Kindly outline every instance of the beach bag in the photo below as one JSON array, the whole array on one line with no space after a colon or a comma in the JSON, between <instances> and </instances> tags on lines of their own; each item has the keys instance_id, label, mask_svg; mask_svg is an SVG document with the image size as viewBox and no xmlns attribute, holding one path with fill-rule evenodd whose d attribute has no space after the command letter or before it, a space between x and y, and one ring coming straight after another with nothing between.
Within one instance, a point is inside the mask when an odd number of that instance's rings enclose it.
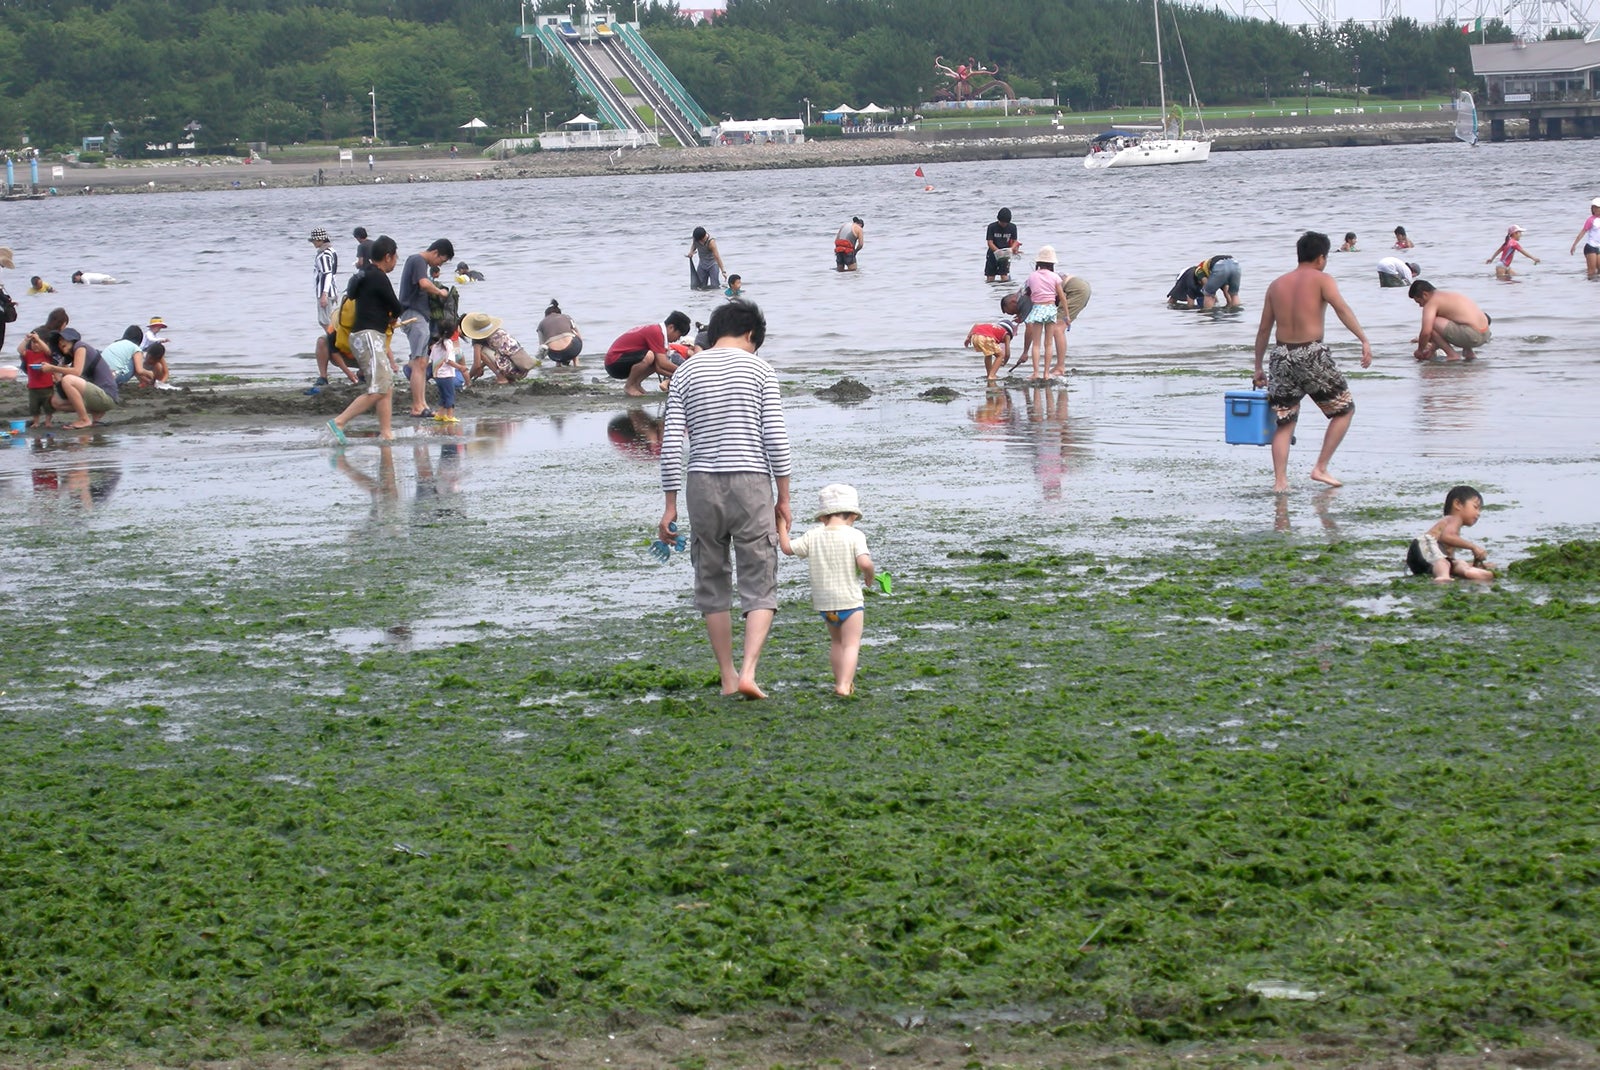
<instances>
[{"instance_id":1,"label":"beach bag","mask_svg":"<svg viewBox=\"0 0 1600 1070\"><path fill-rule=\"evenodd\" d=\"M445 314L459 321L459 298L457 288L451 285L445 297L430 294L428 298L429 342L430 346L438 343L445 336L439 327Z\"/></svg>"},{"instance_id":2,"label":"beach bag","mask_svg":"<svg viewBox=\"0 0 1600 1070\"><path fill-rule=\"evenodd\" d=\"M335 349L343 353L350 353L350 337L355 320L356 312L356 304L353 298L347 296L342 299L335 318L335 327L333 343Z\"/></svg>"},{"instance_id":3,"label":"beach bag","mask_svg":"<svg viewBox=\"0 0 1600 1070\"><path fill-rule=\"evenodd\" d=\"M0 286L0 320L6 323L11 323L16 321L18 317L18 311L15 302L4 289Z\"/></svg>"}]
</instances>

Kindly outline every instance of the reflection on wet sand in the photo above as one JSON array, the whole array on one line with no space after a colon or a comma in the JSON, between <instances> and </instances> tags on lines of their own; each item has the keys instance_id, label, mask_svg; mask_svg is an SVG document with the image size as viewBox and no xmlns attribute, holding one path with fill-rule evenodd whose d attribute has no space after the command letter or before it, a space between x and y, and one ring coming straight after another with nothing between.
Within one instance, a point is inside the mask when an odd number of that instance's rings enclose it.
<instances>
[{"instance_id":1,"label":"reflection on wet sand","mask_svg":"<svg viewBox=\"0 0 1600 1070\"><path fill-rule=\"evenodd\" d=\"M1313 511L1327 535L1335 537L1339 536L1339 526L1332 509L1339 488L1325 488L1311 494L1311 503ZM1274 494L1275 513L1274 518L1274 530L1281 533L1286 533L1294 530L1290 510L1290 494Z\"/></svg>"},{"instance_id":2,"label":"reflection on wet sand","mask_svg":"<svg viewBox=\"0 0 1600 1070\"><path fill-rule=\"evenodd\" d=\"M653 407L633 406L611 418L607 426L607 437L611 444L624 454L642 461L651 462L660 456L664 416L664 405L657 405Z\"/></svg>"},{"instance_id":3,"label":"reflection on wet sand","mask_svg":"<svg viewBox=\"0 0 1600 1070\"><path fill-rule=\"evenodd\" d=\"M991 387L987 390L984 401L971 412L971 418L979 426L979 439L1004 441L1008 446L1027 451L1033 472L1046 500L1060 499L1068 459L1088 455L1089 434L1068 420L1068 388L1063 385L1032 385L1023 388Z\"/></svg>"},{"instance_id":4,"label":"reflection on wet sand","mask_svg":"<svg viewBox=\"0 0 1600 1070\"><path fill-rule=\"evenodd\" d=\"M1484 416L1483 386L1488 374L1482 361L1458 362L1426 361L1419 364L1420 387L1416 393L1419 429L1424 432L1448 430L1472 430Z\"/></svg>"},{"instance_id":5,"label":"reflection on wet sand","mask_svg":"<svg viewBox=\"0 0 1600 1070\"><path fill-rule=\"evenodd\" d=\"M99 431L53 433L35 438L28 444L31 467L29 486L34 495L77 505L89 510L106 503L122 478L122 464L116 454L95 449L109 444L107 437Z\"/></svg>"}]
</instances>

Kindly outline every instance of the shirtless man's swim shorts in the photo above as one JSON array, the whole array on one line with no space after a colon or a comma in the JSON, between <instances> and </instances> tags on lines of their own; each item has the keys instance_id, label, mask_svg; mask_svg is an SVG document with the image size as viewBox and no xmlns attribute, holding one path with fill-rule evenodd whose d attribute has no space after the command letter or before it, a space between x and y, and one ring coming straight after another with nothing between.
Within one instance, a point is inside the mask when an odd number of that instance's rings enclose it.
<instances>
[{"instance_id":1,"label":"shirtless man's swim shorts","mask_svg":"<svg viewBox=\"0 0 1600 1070\"><path fill-rule=\"evenodd\" d=\"M1354 402L1345 379L1335 364L1330 350L1323 342L1317 341L1293 346L1277 345L1269 353L1267 397L1279 427L1297 421L1301 397L1308 396L1329 419L1353 412Z\"/></svg>"},{"instance_id":2,"label":"shirtless man's swim shorts","mask_svg":"<svg viewBox=\"0 0 1600 1070\"><path fill-rule=\"evenodd\" d=\"M1440 332L1445 340L1457 348L1468 348L1473 349L1483 346L1492 340L1492 332L1488 329L1480 331L1460 323L1452 322Z\"/></svg>"}]
</instances>

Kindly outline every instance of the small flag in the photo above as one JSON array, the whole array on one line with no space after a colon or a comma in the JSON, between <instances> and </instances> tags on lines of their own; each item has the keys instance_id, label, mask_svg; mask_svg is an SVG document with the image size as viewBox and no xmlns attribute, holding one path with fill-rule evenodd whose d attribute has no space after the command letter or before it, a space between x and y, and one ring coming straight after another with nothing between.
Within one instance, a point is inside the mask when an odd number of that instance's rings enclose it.
<instances>
[{"instance_id":1,"label":"small flag","mask_svg":"<svg viewBox=\"0 0 1600 1070\"><path fill-rule=\"evenodd\" d=\"M1461 32L1465 35L1474 32L1478 32L1482 30L1482 18L1480 17L1473 22L1465 24L1461 28Z\"/></svg>"},{"instance_id":2,"label":"small flag","mask_svg":"<svg viewBox=\"0 0 1600 1070\"><path fill-rule=\"evenodd\" d=\"M920 166L916 168L914 173L915 177L921 178L925 177L924 172Z\"/></svg>"}]
</instances>

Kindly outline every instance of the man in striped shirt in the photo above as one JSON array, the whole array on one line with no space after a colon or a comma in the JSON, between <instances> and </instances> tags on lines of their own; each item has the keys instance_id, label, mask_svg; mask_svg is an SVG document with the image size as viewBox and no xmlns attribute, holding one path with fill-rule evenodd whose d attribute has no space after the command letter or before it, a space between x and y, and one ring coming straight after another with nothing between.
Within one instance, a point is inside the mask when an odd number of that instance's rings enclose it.
<instances>
[{"instance_id":1,"label":"man in striped shirt","mask_svg":"<svg viewBox=\"0 0 1600 1070\"><path fill-rule=\"evenodd\" d=\"M318 375L315 382L305 393L314 396L328 385L328 366L331 358L353 383L357 378L333 346L331 340L332 328L339 304L336 276L338 259L325 228L317 227L312 232L309 239L316 249L314 260L314 285L317 295L317 315L322 331L315 348Z\"/></svg>"},{"instance_id":2,"label":"man in striped shirt","mask_svg":"<svg viewBox=\"0 0 1600 1070\"><path fill-rule=\"evenodd\" d=\"M765 337L766 321L755 304L733 300L715 309L707 329L713 345L684 361L670 381L663 428L661 479L665 502L657 537L671 544L680 488L686 493L695 575L695 605L705 619L708 637L720 669L722 694L758 699L768 697L755 681L757 664L777 607L777 530L787 530L792 519L789 482L791 461L778 384L772 367L756 355ZM735 572L746 626L742 664L734 669L731 606ZM680 468L685 438L690 443L686 480Z\"/></svg>"}]
</instances>

